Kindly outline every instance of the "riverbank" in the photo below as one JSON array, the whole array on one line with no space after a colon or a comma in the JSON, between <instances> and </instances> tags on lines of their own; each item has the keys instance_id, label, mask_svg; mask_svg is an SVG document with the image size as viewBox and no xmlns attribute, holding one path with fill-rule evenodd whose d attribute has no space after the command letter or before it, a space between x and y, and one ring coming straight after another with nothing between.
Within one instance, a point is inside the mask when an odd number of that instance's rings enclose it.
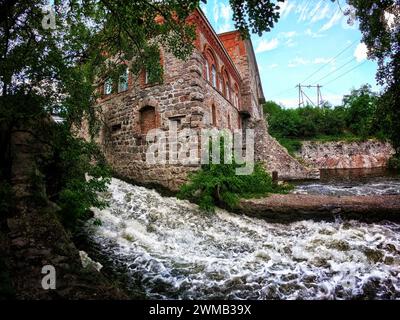
<instances>
[{"instance_id":1,"label":"riverbank","mask_svg":"<svg viewBox=\"0 0 400 320\"><path fill-rule=\"evenodd\" d=\"M386 167L390 159L395 153L394 149L389 142L384 142L372 139L364 141L301 141L301 148L296 154L296 156L312 167L320 169L362 169Z\"/></svg>"},{"instance_id":2,"label":"riverbank","mask_svg":"<svg viewBox=\"0 0 400 320\"><path fill-rule=\"evenodd\" d=\"M285 195L280 195L276 194L268 197L260 199L242 200L239 207L236 211L249 216L260 218L273 222L291 222L303 220L316 220L333 221L339 217L344 220L357 220L371 222L382 221L386 220L400 222L400 195L394 195L346 196L306 195L291 194Z\"/></svg>"}]
</instances>

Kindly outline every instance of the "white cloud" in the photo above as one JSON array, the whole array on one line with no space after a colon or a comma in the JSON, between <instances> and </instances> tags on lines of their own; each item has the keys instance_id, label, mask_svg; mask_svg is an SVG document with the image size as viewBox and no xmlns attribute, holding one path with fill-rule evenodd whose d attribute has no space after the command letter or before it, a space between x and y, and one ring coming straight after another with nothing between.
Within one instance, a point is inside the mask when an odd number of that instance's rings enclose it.
<instances>
[{"instance_id":1,"label":"white cloud","mask_svg":"<svg viewBox=\"0 0 400 320\"><path fill-rule=\"evenodd\" d=\"M310 63L310 61L306 59L299 57L296 58L291 60L290 60L288 64L288 67L292 68L302 65L306 65Z\"/></svg>"},{"instance_id":2,"label":"white cloud","mask_svg":"<svg viewBox=\"0 0 400 320\"><path fill-rule=\"evenodd\" d=\"M217 32L218 34L227 32L232 30L233 28L233 27L232 23L228 22L225 22L225 23L219 26Z\"/></svg>"},{"instance_id":3,"label":"white cloud","mask_svg":"<svg viewBox=\"0 0 400 320\"><path fill-rule=\"evenodd\" d=\"M314 8L314 9L310 11L309 20L311 20L311 23L319 11L323 3L323 0L320 0Z\"/></svg>"},{"instance_id":4,"label":"white cloud","mask_svg":"<svg viewBox=\"0 0 400 320\"><path fill-rule=\"evenodd\" d=\"M274 38L269 41L265 40L261 40L256 50L256 53L260 53L273 50L277 48L279 44L279 42L277 38Z\"/></svg>"},{"instance_id":5,"label":"white cloud","mask_svg":"<svg viewBox=\"0 0 400 320\"><path fill-rule=\"evenodd\" d=\"M220 14L222 18L226 21L231 21L233 13L230 4L226 5L223 3L221 3L220 6Z\"/></svg>"},{"instance_id":6,"label":"white cloud","mask_svg":"<svg viewBox=\"0 0 400 320\"><path fill-rule=\"evenodd\" d=\"M292 39L288 39L285 44L287 47L291 48L297 46L298 43L296 42Z\"/></svg>"},{"instance_id":7,"label":"white cloud","mask_svg":"<svg viewBox=\"0 0 400 320\"><path fill-rule=\"evenodd\" d=\"M368 57L368 51L367 47L364 43L360 43L356 48L354 54L355 59L356 57L357 62L361 62L367 59Z\"/></svg>"},{"instance_id":8,"label":"white cloud","mask_svg":"<svg viewBox=\"0 0 400 320\"><path fill-rule=\"evenodd\" d=\"M320 38L326 36L317 32L313 32L309 27L305 32L306 35L311 37L314 38Z\"/></svg>"},{"instance_id":9,"label":"white cloud","mask_svg":"<svg viewBox=\"0 0 400 320\"><path fill-rule=\"evenodd\" d=\"M206 5L203 3L202 4L201 2L200 7L204 14L208 17L208 13Z\"/></svg>"},{"instance_id":10,"label":"white cloud","mask_svg":"<svg viewBox=\"0 0 400 320\"><path fill-rule=\"evenodd\" d=\"M328 18L331 14L331 7L327 2L321 11L315 12L314 12L315 14L311 16L311 21L310 21L312 24L318 21ZM322 4L320 3L319 3L320 5ZM319 8L317 9L319 10Z\"/></svg>"},{"instance_id":11,"label":"white cloud","mask_svg":"<svg viewBox=\"0 0 400 320\"><path fill-rule=\"evenodd\" d=\"M315 64L324 64L328 63L333 62L331 58L315 58L313 62Z\"/></svg>"},{"instance_id":12,"label":"white cloud","mask_svg":"<svg viewBox=\"0 0 400 320\"><path fill-rule=\"evenodd\" d=\"M213 15L215 23L217 23L219 19L219 7L217 2L215 2L213 9Z\"/></svg>"},{"instance_id":13,"label":"white cloud","mask_svg":"<svg viewBox=\"0 0 400 320\"><path fill-rule=\"evenodd\" d=\"M309 6L310 2L308 1L302 1L302 3L297 6L296 11L299 15L298 22L307 21L310 16L311 9Z\"/></svg>"},{"instance_id":14,"label":"white cloud","mask_svg":"<svg viewBox=\"0 0 400 320\"><path fill-rule=\"evenodd\" d=\"M326 31L330 29L339 22L339 20L343 18L343 15L341 11L339 9L332 17L320 30L321 31Z\"/></svg>"},{"instance_id":15,"label":"white cloud","mask_svg":"<svg viewBox=\"0 0 400 320\"><path fill-rule=\"evenodd\" d=\"M271 64L266 67L269 69L274 69L280 66L277 64Z\"/></svg>"},{"instance_id":16,"label":"white cloud","mask_svg":"<svg viewBox=\"0 0 400 320\"><path fill-rule=\"evenodd\" d=\"M286 108L294 108L298 107L298 98L289 98L285 99L276 99L278 104L282 105ZM294 88L293 90L295 90Z\"/></svg>"},{"instance_id":17,"label":"white cloud","mask_svg":"<svg viewBox=\"0 0 400 320\"><path fill-rule=\"evenodd\" d=\"M294 8L295 10L295 5L294 1L290 0L288 0L281 4L279 4L280 8L280 14L282 18L286 18L290 13Z\"/></svg>"},{"instance_id":18,"label":"white cloud","mask_svg":"<svg viewBox=\"0 0 400 320\"><path fill-rule=\"evenodd\" d=\"M214 19L215 17L215 12L217 12L218 19L222 20L219 24L217 31L217 33L222 33L230 31L234 29L232 17L233 15L232 9L231 9L230 5L225 5L224 3L220 3L219 9L217 5L217 10L214 6Z\"/></svg>"},{"instance_id":19,"label":"white cloud","mask_svg":"<svg viewBox=\"0 0 400 320\"><path fill-rule=\"evenodd\" d=\"M292 38L296 36L297 34L297 32L295 31L291 31L287 32L280 32L279 35L280 37L287 38Z\"/></svg>"},{"instance_id":20,"label":"white cloud","mask_svg":"<svg viewBox=\"0 0 400 320\"><path fill-rule=\"evenodd\" d=\"M387 28L390 30L394 29L396 26L396 16L394 14L387 11L384 12L384 17L386 21Z\"/></svg>"}]
</instances>

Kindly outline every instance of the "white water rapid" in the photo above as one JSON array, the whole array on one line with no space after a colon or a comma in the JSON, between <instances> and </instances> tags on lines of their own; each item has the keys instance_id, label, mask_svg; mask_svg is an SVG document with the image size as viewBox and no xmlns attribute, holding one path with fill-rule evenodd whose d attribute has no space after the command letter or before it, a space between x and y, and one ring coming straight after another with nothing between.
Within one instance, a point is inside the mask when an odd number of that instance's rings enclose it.
<instances>
[{"instance_id":1,"label":"white water rapid","mask_svg":"<svg viewBox=\"0 0 400 320\"><path fill-rule=\"evenodd\" d=\"M163 197L154 191L113 179L108 192L103 196L109 200L110 205L106 210L95 210L95 218L101 220L101 226L88 223L89 239L100 247L103 253L126 268L127 278L133 283L140 284L150 298L161 299L343 299L361 298L384 299L400 299L400 225L394 223L366 224L358 222L344 222L330 223L306 221L289 224L272 224L264 221L219 210L213 215L202 213L195 205L172 198Z\"/></svg>"}]
</instances>

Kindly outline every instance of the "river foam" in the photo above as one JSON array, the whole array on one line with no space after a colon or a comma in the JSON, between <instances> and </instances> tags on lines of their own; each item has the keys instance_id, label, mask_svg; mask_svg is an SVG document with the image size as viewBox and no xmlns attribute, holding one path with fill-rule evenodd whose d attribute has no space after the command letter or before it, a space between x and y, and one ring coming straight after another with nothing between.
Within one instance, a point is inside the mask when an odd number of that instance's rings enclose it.
<instances>
[{"instance_id":1,"label":"river foam","mask_svg":"<svg viewBox=\"0 0 400 320\"><path fill-rule=\"evenodd\" d=\"M194 205L186 201L163 197L154 191L113 179L108 192L103 195L109 200L110 206L103 210L95 210L95 218L102 221L101 227L88 223L89 238L113 261L124 267L128 276L127 286L140 283L150 298L161 299L350 299L355 298L400 299L400 225L392 223L368 224L353 221L332 223L305 221L288 224L272 224L264 221L219 210L213 215L203 213Z\"/></svg>"}]
</instances>

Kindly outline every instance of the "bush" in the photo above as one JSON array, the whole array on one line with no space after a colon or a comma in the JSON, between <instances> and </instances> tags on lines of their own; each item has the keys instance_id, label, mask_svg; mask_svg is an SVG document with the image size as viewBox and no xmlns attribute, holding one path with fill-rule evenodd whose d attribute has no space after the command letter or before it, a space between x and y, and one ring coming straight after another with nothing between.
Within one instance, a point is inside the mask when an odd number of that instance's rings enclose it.
<instances>
[{"instance_id":1,"label":"bush","mask_svg":"<svg viewBox=\"0 0 400 320\"><path fill-rule=\"evenodd\" d=\"M54 139L54 151L53 156L46 165L45 170L47 179L47 188L50 199L58 204L62 208L59 213L62 223L67 227L73 229L78 219L84 219L89 216L88 212L92 207L103 208L108 204L100 198L97 193L106 191L111 178L111 171L106 162L98 146L93 142L89 142L72 136L69 131L65 131L62 127L58 127Z\"/></svg>"},{"instance_id":2,"label":"bush","mask_svg":"<svg viewBox=\"0 0 400 320\"><path fill-rule=\"evenodd\" d=\"M276 137L277 141L284 147L286 148L290 155L295 156L296 156L296 153L300 151L302 146L302 142L300 140L282 137Z\"/></svg>"},{"instance_id":3,"label":"bush","mask_svg":"<svg viewBox=\"0 0 400 320\"><path fill-rule=\"evenodd\" d=\"M204 211L213 212L216 206L220 206L235 210L241 198L246 198L266 196L270 193L285 193L292 188L289 186L280 186L274 183L271 177L260 164L255 164L253 173L249 175L237 175L235 170L241 166L232 161L232 164L215 164L203 165L201 169L190 176L188 183L182 186L178 194L178 198L183 199L187 199L198 204ZM223 150L223 143L220 149Z\"/></svg>"},{"instance_id":4,"label":"bush","mask_svg":"<svg viewBox=\"0 0 400 320\"><path fill-rule=\"evenodd\" d=\"M396 155L392 157L389 161L388 166L390 169L399 170L400 170L400 157L398 154L396 157Z\"/></svg>"}]
</instances>

